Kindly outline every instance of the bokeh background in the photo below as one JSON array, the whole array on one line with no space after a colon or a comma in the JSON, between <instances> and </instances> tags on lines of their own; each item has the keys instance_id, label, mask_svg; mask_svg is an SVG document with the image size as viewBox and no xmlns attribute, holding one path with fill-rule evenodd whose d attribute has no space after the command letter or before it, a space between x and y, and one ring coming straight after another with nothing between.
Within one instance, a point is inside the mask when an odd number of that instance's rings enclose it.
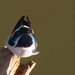
<instances>
[{"instance_id":1,"label":"bokeh background","mask_svg":"<svg viewBox=\"0 0 75 75\"><path fill-rule=\"evenodd\" d=\"M33 70L30 75L75 75L75 0L0 0L0 46L1 46L5 45L5 41L6 39L11 33L13 29L20 17L24 15L28 15L31 21L32 27L34 29L36 38L38 42L38 46L37 50L41 53L39 55L30 57L28 58L22 59L21 62L25 64L27 61L32 60L36 62L37 64L35 68Z\"/></svg>"}]
</instances>

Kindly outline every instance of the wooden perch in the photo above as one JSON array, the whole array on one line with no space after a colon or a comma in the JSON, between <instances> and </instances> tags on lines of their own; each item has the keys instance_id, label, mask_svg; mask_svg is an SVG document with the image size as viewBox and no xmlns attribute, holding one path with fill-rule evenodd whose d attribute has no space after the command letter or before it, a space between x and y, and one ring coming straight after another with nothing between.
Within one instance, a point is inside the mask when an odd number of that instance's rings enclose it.
<instances>
[{"instance_id":1,"label":"wooden perch","mask_svg":"<svg viewBox=\"0 0 75 75\"><path fill-rule=\"evenodd\" d=\"M0 47L0 75L29 75L31 71L34 67L36 64L36 63L31 60L32 61L30 61L25 65L21 64L20 61L21 58L18 56L10 52L10 50L6 47L8 46L3 46L5 47Z\"/></svg>"}]
</instances>

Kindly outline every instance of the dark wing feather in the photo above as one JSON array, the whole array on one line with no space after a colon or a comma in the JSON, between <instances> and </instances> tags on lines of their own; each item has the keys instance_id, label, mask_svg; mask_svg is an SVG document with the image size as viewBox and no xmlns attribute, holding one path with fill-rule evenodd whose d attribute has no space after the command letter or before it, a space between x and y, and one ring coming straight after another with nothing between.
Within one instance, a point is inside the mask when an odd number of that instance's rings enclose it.
<instances>
[{"instance_id":1,"label":"dark wing feather","mask_svg":"<svg viewBox=\"0 0 75 75\"><path fill-rule=\"evenodd\" d=\"M17 45L15 46L18 47L27 47L31 46L33 42L32 43L32 38L27 34L23 34L18 41Z\"/></svg>"},{"instance_id":2,"label":"dark wing feather","mask_svg":"<svg viewBox=\"0 0 75 75\"><path fill-rule=\"evenodd\" d=\"M22 16L16 25L13 31L13 32L18 28L20 27L24 20L25 16Z\"/></svg>"}]
</instances>

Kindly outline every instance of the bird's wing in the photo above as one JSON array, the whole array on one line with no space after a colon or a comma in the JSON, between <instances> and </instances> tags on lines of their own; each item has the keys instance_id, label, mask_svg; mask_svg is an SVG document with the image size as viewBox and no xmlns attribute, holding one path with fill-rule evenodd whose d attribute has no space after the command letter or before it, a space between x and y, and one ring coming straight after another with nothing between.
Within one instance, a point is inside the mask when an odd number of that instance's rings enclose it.
<instances>
[{"instance_id":1,"label":"bird's wing","mask_svg":"<svg viewBox=\"0 0 75 75\"><path fill-rule=\"evenodd\" d=\"M17 45L15 46L18 47L27 47L31 46L33 42L32 43L32 38L27 34L23 34L18 41Z\"/></svg>"}]
</instances>

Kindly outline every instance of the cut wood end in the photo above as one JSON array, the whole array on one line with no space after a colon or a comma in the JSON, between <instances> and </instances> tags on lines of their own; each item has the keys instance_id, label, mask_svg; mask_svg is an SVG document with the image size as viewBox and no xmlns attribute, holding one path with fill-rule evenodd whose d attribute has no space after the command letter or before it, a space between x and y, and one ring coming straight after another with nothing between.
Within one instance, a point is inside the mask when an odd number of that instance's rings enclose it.
<instances>
[{"instance_id":1,"label":"cut wood end","mask_svg":"<svg viewBox=\"0 0 75 75\"><path fill-rule=\"evenodd\" d=\"M36 63L35 62L31 60L30 62L29 60L28 68L25 75L29 75L33 68L35 67Z\"/></svg>"},{"instance_id":2,"label":"cut wood end","mask_svg":"<svg viewBox=\"0 0 75 75\"><path fill-rule=\"evenodd\" d=\"M32 61L27 62L26 65L22 64L20 64L15 74L16 75L29 75L33 68L35 67L36 63L37 62L35 62L31 60Z\"/></svg>"}]
</instances>

